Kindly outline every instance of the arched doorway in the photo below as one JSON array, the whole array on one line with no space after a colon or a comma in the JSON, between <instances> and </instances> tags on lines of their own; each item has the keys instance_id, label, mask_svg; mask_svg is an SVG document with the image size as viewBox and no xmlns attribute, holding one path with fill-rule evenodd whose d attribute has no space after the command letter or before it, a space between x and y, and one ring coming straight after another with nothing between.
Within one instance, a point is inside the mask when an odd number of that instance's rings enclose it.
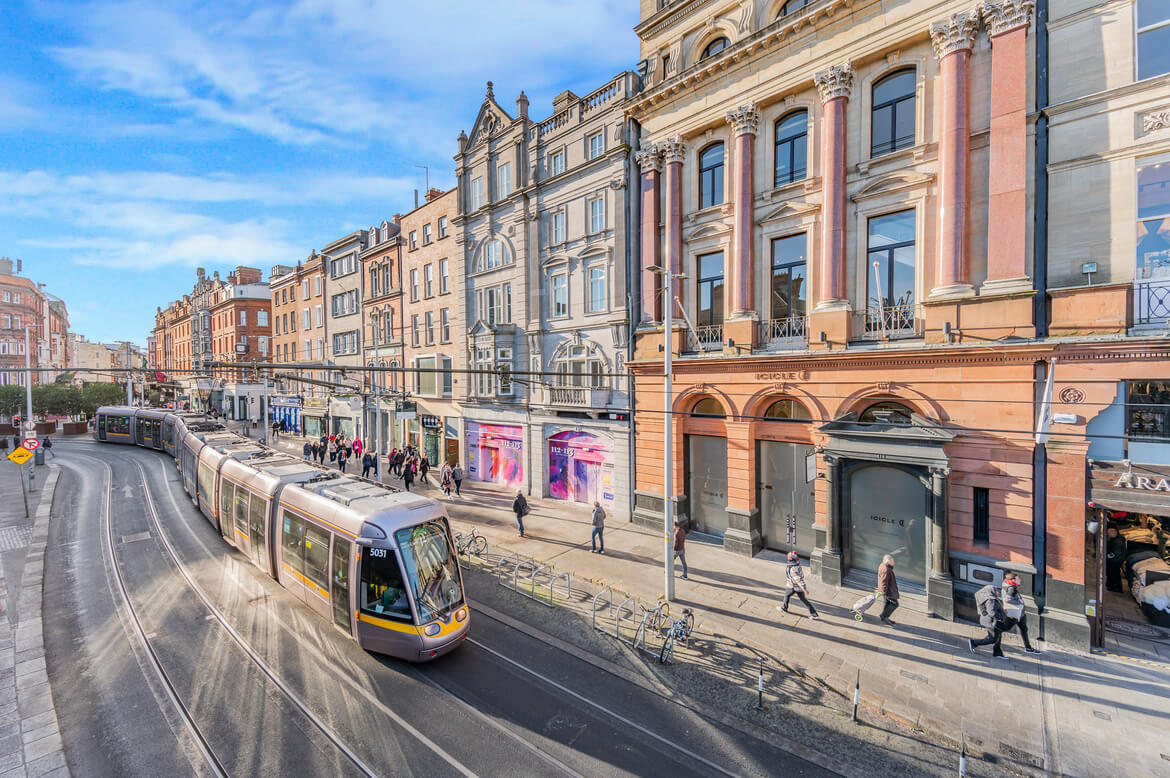
<instances>
[{"instance_id":1,"label":"arched doorway","mask_svg":"<svg viewBox=\"0 0 1170 778\"><path fill-rule=\"evenodd\" d=\"M712 397L703 397L696 402L684 418L685 462L685 492L688 498L690 529L722 538L728 528L727 505L727 443L724 422L726 411L718 400Z\"/></svg>"},{"instance_id":2,"label":"arched doorway","mask_svg":"<svg viewBox=\"0 0 1170 778\"><path fill-rule=\"evenodd\" d=\"M816 469L814 449L810 443L791 440L795 437L807 439L811 415L801 403L788 398L771 401L766 407L756 425L756 468L757 502L760 514L763 546L782 551L795 550L806 558L814 550L816 537L813 527L816 518L814 500Z\"/></svg>"},{"instance_id":3,"label":"arched doorway","mask_svg":"<svg viewBox=\"0 0 1170 778\"><path fill-rule=\"evenodd\" d=\"M923 467L862 463L847 473L848 495L847 499L848 513L844 551L846 566L864 574L875 574L886 553L894 557L897 577L900 582L926 586L927 556L931 492L929 477Z\"/></svg>"}]
</instances>

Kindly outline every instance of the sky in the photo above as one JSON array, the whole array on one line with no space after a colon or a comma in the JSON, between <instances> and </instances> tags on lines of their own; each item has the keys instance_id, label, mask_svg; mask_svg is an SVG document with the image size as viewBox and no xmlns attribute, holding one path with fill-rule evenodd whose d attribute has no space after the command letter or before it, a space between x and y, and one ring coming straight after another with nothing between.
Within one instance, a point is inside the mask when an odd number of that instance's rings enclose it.
<instances>
[{"instance_id":1,"label":"sky","mask_svg":"<svg viewBox=\"0 0 1170 778\"><path fill-rule=\"evenodd\" d=\"M431 187L453 187L458 132L470 129L490 79L499 105L514 116L516 95L525 90L535 120L550 116L553 96L567 88L584 95L637 62L637 0L567 3L562 0L303 0L281 3L259 1L47 2L3 0L0 28L0 255L23 259L24 274L67 302L71 329L93 340L147 340L157 308L191 290L197 266L224 275L239 264L269 270L274 264L293 264L342 235L413 208L413 190L425 191L426 165Z\"/></svg>"}]
</instances>

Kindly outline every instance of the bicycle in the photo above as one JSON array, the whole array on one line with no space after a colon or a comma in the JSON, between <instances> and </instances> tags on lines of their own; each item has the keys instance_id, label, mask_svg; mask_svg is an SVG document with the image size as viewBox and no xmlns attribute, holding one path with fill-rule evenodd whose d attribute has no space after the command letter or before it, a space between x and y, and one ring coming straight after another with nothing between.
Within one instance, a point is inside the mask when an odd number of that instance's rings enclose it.
<instances>
[{"instance_id":1,"label":"bicycle","mask_svg":"<svg viewBox=\"0 0 1170 778\"><path fill-rule=\"evenodd\" d=\"M666 625L669 620L669 604L661 594L658 599L657 605L647 616L645 623L648 628L655 630L659 630Z\"/></svg>"},{"instance_id":2,"label":"bicycle","mask_svg":"<svg viewBox=\"0 0 1170 778\"><path fill-rule=\"evenodd\" d=\"M674 642L678 640L689 645L689 640L694 628L694 617L691 609L684 609L682 619L671 619L666 631L660 652L659 660L661 664L673 663L674 653Z\"/></svg>"},{"instance_id":3,"label":"bicycle","mask_svg":"<svg viewBox=\"0 0 1170 778\"><path fill-rule=\"evenodd\" d=\"M487 547L487 543L486 538L478 533L477 529L473 528L469 534L456 534L455 539L457 554L465 554L469 556L482 556L486 553Z\"/></svg>"}]
</instances>

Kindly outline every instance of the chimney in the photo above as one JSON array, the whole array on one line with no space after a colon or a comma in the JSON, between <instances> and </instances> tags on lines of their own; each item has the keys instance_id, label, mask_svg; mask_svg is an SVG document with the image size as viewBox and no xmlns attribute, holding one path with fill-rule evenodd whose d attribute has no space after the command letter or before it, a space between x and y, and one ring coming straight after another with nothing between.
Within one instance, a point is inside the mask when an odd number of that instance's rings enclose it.
<instances>
[{"instance_id":1,"label":"chimney","mask_svg":"<svg viewBox=\"0 0 1170 778\"><path fill-rule=\"evenodd\" d=\"M13 260L7 257L0 257L0 275L13 275Z\"/></svg>"},{"instance_id":2,"label":"chimney","mask_svg":"<svg viewBox=\"0 0 1170 778\"><path fill-rule=\"evenodd\" d=\"M565 110L573 104L579 102L579 97L575 95L572 91L566 90L558 95L554 100L553 105L553 109L554 115L560 113Z\"/></svg>"},{"instance_id":3,"label":"chimney","mask_svg":"<svg viewBox=\"0 0 1170 778\"><path fill-rule=\"evenodd\" d=\"M443 191L439 189L431 187L433 188L428 189L426 193L425 198L428 203L437 198L443 196Z\"/></svg>"},{"instance_id":4,"label":"chimney","mask_svg":"<svg viewBox=\"0 0 1170 778\"><path fill-rule=\"evenodd\" d=\"M22 260L17 258L16 263L16 271L18 274L23 271L22 270Z\"/></svg>"},{"instance_id":5,"label":"chimney","mask_svg":"<svg viewBox=\"0 0 1170 778\"><path fill-rule=\"evenodd\" d=\"M528 118L529 101L523 89L516 100L518 117L525 120Z\"/></svg>"},{"instance_id":6,"label":"chimney","mask_svg":"<svg viewBox=\"0 0 1170 778\"><path fill-rule=\"evenodd\" d=\"M396 225L400 225L401 220L403 214L397 213L392 216L392 223Z\"/></svg>"}]
</instances>

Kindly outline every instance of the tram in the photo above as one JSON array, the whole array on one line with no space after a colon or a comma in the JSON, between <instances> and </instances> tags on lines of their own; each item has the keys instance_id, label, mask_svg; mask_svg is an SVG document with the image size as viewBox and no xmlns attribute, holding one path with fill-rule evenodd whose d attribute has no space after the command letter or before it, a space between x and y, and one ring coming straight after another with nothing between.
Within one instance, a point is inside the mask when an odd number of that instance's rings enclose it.
<instances>
[{"instance_id":1,"label":"tram","mask_svg":"<svg viewBox=\"0 0 1170 778\"><path fill-rule=\"evenodd\" d=\"M187 495L228 544L365 649L416 662L430 661L457 648L468 635L470 617L448 518L441 502L329 470L261 445L200 414L111 406L98 409L94 438L100 442L133 444L165 452L176 460Z\"/></svg>"}]
</instances>

